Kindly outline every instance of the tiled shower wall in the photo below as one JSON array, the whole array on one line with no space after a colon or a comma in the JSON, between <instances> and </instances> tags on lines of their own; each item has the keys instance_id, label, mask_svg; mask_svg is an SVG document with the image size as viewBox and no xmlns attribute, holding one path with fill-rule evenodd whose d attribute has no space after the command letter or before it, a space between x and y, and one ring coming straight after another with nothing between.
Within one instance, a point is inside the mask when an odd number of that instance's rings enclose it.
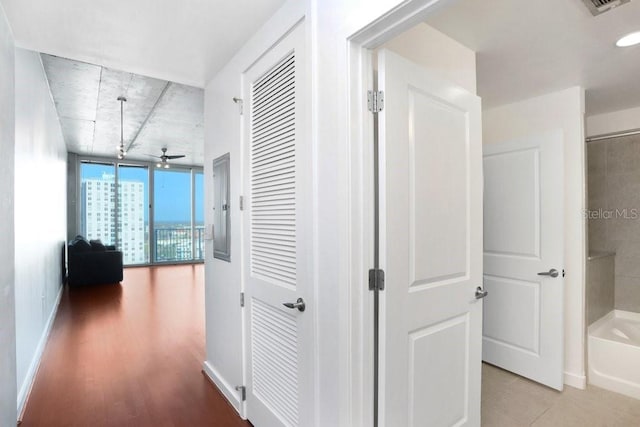
<instances>
[{"instance_id":1,"label":"tiled shower wall","mask_svg":"<svg viewBox=\"0 0 640 427\"><path fill-rule=\"evenodd\" d=\"M640 312L640 135L636 135L589 143L587 147L588 170L589 244L590 251L615 251L615 309Z\"/></svg>"}]
</instances>

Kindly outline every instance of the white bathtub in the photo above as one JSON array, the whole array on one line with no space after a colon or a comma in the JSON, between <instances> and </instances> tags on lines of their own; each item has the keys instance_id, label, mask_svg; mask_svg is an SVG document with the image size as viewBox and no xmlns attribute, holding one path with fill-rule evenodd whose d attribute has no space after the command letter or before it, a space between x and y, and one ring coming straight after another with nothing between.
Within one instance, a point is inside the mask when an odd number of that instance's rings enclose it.
<instances>
[{"instance_id":1,"label":"white bathtub","mask_svg":"<svg viewBox=\"0 0 640 427\"><path fill-rule=\"evenodd\" d=\"M591 384L636 398L640 400L640 313L636 313L614 310L588 327L588 379Z\"/></svg>"}]
</instances>

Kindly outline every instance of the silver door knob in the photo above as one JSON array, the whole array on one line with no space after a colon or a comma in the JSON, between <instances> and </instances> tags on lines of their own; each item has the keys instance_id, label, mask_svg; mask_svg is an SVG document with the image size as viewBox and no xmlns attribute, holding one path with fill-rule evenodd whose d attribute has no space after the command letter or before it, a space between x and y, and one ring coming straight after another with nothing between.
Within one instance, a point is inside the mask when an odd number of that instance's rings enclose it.
<instances>
[{"instance_id":1,"label":"silver door knob","mask_svg":"<svg viewBox=\"0 0 640 427\"><path fill-rule=\"evenodd\" d=\"M553 278L554 278L558 277L559 273L558 270L552 268L547 272L539 272L538 275L541 276L549 276Z\"/></svg>"},{"instance_id":2,"label":"silver door knob","mask_svg":"<svg viewBox=\"0 0 640 427\"><path fill-rule=\"evenodd\" d=\"M304 300L302 298L298 298L296 302L294 303L283 303L284 306L288 308L293 309L297 308L300 312L304 312L306 307Z\"/></svg>"},{"instance_id":3,"label":"silver door knob","mask_svg":"<svg viewBox=\"0 0 640 427\"><path fill-rule=\"evenodd\" d=\"M475 297L476 299L480 299L484 298L488 295L488 291L484 290L483 289L482 287L478 286L476 289L475 293Z\"/></svg>"}]
</instances>

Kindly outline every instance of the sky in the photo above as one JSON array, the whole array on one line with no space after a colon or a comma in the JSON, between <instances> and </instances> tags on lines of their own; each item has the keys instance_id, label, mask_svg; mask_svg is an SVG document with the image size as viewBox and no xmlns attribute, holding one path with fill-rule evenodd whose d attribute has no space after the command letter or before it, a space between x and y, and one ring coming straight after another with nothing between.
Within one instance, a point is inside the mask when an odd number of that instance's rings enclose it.
<instances>
[{"instance_id":1,"label":"sky","mask_svg":"<svg viewBox=\"0 0 640 427\"><path fill-rule=\"evenodd\" d=\"M189 171L174 169L157 169L153 168L155 188L154 193L155 208L154 213L156 223L171 222L189 223L191 216L191 197L190 193L191 179ZM148 190L149 186L148 169L144 167L121 166L119 172L119 180L144 182L147 191L145 195L145 205L149 204ZM83 179L102 178L104 174L109 175L115 175L115 169L113 165L89 163L81 163L81 175ZM204 204L203 173L197 173L195 178L196 210L196 224L204 224ZM145 221L148 221L148 211L145 211Z\"/></svg>"}]
</instances>

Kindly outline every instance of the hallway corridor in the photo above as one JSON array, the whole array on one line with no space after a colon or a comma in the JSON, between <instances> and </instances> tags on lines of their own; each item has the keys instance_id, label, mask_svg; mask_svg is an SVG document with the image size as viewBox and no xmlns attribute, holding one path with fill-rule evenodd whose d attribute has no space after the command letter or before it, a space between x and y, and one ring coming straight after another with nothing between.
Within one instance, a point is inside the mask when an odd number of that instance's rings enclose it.
<instances>
[{"instance_id":1,"label":"hallway corridor","mask_svg":"<svg viewBox=\"0 0 640 427\"><path fill-rule=\"evenodd\" d=\"M65 289L57 316L20 426L28 427L195 426L248 426L201 372L202 363L205 359L204 312L204 265L178 266L125 268L123 284Z\"/></svg>"}]
</instances>

